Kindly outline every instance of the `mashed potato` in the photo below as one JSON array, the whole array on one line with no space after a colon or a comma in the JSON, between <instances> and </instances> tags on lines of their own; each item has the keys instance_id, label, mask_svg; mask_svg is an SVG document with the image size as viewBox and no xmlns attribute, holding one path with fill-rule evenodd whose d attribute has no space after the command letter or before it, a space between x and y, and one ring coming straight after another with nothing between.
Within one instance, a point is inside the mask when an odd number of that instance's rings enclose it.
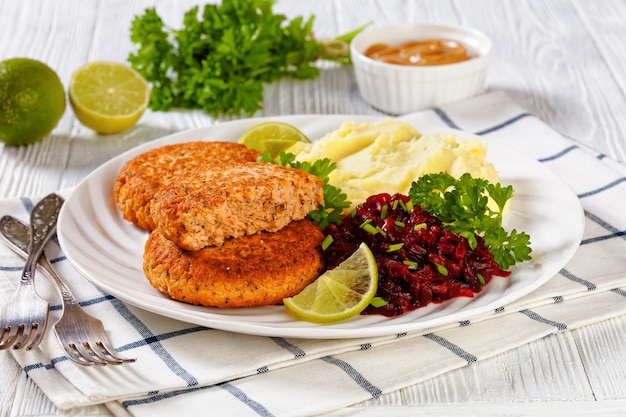
<instances>
[{"instance_id":1,"label":"mashed potato","mask_svg":"<svg viewBox=\"0 0 626 417\"><path fill-rule=\"evenodd\" d=\"M313 161L317 159L328 158L337 164L337 169L330 174L330 183L340 188L348 195L348 199L355 206L371 195L383 192L407 194L413 181L425 174L445 171L457 178L466 172L476 177L484 178L494 183L499 181L493 165L485 161L487 146L486 142L478 138L457 141L454 134L444 134L422 135L407 123L390 119L375 123L358 123L350 121L343 123L341 127L309 145L302 146L296 158L301 161Z\"/></svg>"}]
</instances>

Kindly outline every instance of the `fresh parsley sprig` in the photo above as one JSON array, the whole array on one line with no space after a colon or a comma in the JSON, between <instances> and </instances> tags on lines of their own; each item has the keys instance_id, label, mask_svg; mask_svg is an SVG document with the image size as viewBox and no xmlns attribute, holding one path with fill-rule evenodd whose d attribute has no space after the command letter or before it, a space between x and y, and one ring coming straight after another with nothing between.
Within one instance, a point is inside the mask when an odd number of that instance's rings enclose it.
<instances>
[{"instance_id":1,"label":"fresh parsley sprig","mask_svg":"<svg viewBox=\"0 0 626 417\"><path fill-rule=\"evenodd\" d=\"M320 58L346 64L351 63L348 46L355 35L362 30L365 26L326 42L317 41L312 34L314 15L306 20L301 16L288 21L285 15L274 13L272 9L274 0L224 0L219 4L206 4L201 11L197 5L184 14L182 29L167 28L154 8L147 8L143 14L135 17L131 26L130 40L139 47L128 56L128 61L151 85L150 109L158 111L165 111L176 108L203 109L213 116L251 114L262 108L264 83L270 83L284 77L299 79L315 79L319 74L319 68L313 64ZM336 48L338 44L346 47Z\"/></svg>"},{"instance_id":2,"label":"fresh parsley sprig","mask_svg":"<svg viewBox=\"0 0 626 417\"><path fill-rule=\"evenodd\" d=\"M319 205L317 209L308 214L307 218L315 224L322 228L334 223L339 223L343 217L343 211L352 204L347 200L347 195L338 188L330 184L328 177L331 172L336 168L336 164L327 158L317 160L312 163L305 161L296 161L296 155L292 153L280 152L278 157L274 159L269 151L264 151L259 162L266 162L298 169L319 177L323 182L324 205Z\"/></svg>"},{"instance_id":3,"label":"fresh parsley sprig","mask_svg":"<svg viewBox=\"0 0 626 417\"><path fill-rule=\"evenodd\" d=\"M446 173L427 174L413 182L409 194L412 201L439 218L448 229L466 238L473 249L477 244L476 235L481 236L493 255L495 260L504 271L516 263L531 259L530 236L514 229L509 233L502 226L503 213L506 203L513 195L513 186L504 187L499 183L494 184L484 179L472 177L468 172L457 179ZM490 206L489 197L494 202L496 207Z\"/></svg>"}]
</instances>

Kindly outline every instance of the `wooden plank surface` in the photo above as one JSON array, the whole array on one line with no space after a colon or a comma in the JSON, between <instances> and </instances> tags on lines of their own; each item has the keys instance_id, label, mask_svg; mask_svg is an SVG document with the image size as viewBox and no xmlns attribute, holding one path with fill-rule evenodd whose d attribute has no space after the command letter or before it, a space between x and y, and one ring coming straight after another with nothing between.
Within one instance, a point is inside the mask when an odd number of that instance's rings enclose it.
<instances>
[{"instance_id":1,"label":"wooden plank surface","mask_svg":"<svg viewBox=\"0 0 626 417\"><path fill-rule=\"evenodd\" d=\"M416 1L392 0L281 0L274 9L291 17L316 14L316 36L334 36L372 20L377 24L420 21L460 23L480 29L494 40L496 48L487 81L489 89L501 90L564 135L601 154L626 163L626 27L626 1L512 0L438 0ZM400 391L384 395L367 403L329 414L334 416L415 415L489 416L580 415L623 415L626 399L626 321L623 317L543 339ZM23 55L45 61L58 72L66 86L72 71L85 62L96 60L124 61L132 47L128 33L131 19L153 4L171 26L179 26L183 12L196 3L192 0L87 0L78 2L71 0L0 0L0 60ZM147 113L139 126L121 134L101 138L80 125L68 110L52 135L43 142L27 147L0 147L0 198L42 194L73 186L97 166L126 149L175 131L220 123L200 112ZM286 80L267 86L262 116L289 114L380 114L360 99L351 68L325 67L319 79L301 82ZM62 415L20 370L8 354L0 352L0 417L24 415ZM109 415L104 406L83 410L84 415Z\"/></svg>"}]
</instances>

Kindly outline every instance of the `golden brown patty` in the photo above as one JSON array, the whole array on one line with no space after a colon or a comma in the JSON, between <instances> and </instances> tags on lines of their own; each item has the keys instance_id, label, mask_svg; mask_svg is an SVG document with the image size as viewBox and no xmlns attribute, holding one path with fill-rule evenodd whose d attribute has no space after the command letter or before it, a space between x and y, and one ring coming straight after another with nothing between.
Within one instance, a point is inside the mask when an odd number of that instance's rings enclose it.
<instances>
[{"instance_id":1,"label":"golden brown patty","mask_svg":"<svg viewBox=\"0 0 626 417\"><path fill-rule=\"evenodd\" d=\"M189 142L178 144L168 145L147 151L128 161L118 174L114 191L115 199L124 218L145 230L151 230L156 227L149 213L150 201L161 185L175 175L182 173L190 174L200 167L210 165L255 161L260 156L260 152L249 149L243 145L229 142Z\"/></svg>"},{"instance_id":2,"label":"golden brown patty","mask_svg":"<svg viewBox=\"0 0 626 417\"><path fill-rule=\"evenodd\" d=\"M227 240L220 246L212 246L193 252L182 250L169 240L156 228L150 235L145 246L143 267L145 275L154 287L164 294L176 300L192 304L217 307L247 307L279 304L283 298L293 296L318 277L324 267L320 244L324 237L322 230L307 220L293 222L276 233L263 233Z\"/></svg>"},{"instance_id":3,"label":"golden brown patty","mask_svg":"<svg viewBox=\"0 0 626 417\"><path fill-rule=\"evenodd\" d=\"M253 162L227 166L197 168L192 175L178 175L160 188L152 201L151 214L155 223L164 236L185 250L198 250L210 245L220 245L228 238L255 234L262 231L275 232L286 226L293 221L304 219L307 214L324 202L323 189L323 182L316 176L297 169L266 163Z\"/></svg>"}]
</instances>

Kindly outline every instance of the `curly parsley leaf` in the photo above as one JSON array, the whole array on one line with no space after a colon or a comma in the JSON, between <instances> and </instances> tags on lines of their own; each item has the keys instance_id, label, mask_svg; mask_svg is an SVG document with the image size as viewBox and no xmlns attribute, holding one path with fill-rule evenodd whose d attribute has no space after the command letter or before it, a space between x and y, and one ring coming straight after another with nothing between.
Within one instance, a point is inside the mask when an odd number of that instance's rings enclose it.
<instances>
[{"instance_id":1,"label":"curly parsley leaf","mask_svg":"<svg viewBox=\"0 0 626 417\"><path fill-rule=\"evenodd\" d=\"M305 161L296 161L296 155L292 153L281 152L277 158L273 159L270 151L265 151L260 158L260 162L266 162L298 169L319 177L323 182L324 205L319 205L317 209L311 212L307 215L308 219L323 229L330 224L339 223L343 217L343 211L352 204L347 200L347 195L338 188L330 184L328 177L331 172L336 168L336 164L327 158L317 160L312 163Z\"/></svg>"},{"instance_id":2,"label":"curly parsley leaf","mask_svg":"<svg viewBox=\"0 0 626 417\"><path fill-rule=\"evenodd\" d=\"M467 239L471 247L476 247L476 235L482 237L493 255L495 260L503 270L508 269L516 263L531 259L530 237L525 233L514 229L509 233L502 226L502 221L504 209L507 202L513 195L513 190L512 186L503 187L500 183L493 184L484 179L476 178L466 173L457 179L446 173L427 174L413 182L409 194L412 201L439 218L449 230L459 234ZM490 199L494 202L495 206L490 205Z\"/></svg>"},{"instance_id":3,"label":"curly parsley leaf","mask_svg":"<svg viewBox=\"0 0 626 417\"><path fill-rule=\"evenodd\" d=\"M165 111L175 108L204 109L211 116L253 114L262 108L264 84L286 77L298 79L315 79L319 74L319 68L313 64L319 59L331 60L343 64L350 64L349 50L344 47L341 53L314 39L312 35L314 16L307 19L297 17L289 21L284 15L272 12L273 0L223 0L220 5L207 4L201 9L197 5L184 14L182 28L176 29L166 27L154 8L147 8L142 15L136 16L131 23L130 40L137 45L137 50L128 56L128 61L151 85L150 109L157 111ZM347 46L357 33L363 30L365 26L333 40Z\"/></svg>"}]
</instances>

